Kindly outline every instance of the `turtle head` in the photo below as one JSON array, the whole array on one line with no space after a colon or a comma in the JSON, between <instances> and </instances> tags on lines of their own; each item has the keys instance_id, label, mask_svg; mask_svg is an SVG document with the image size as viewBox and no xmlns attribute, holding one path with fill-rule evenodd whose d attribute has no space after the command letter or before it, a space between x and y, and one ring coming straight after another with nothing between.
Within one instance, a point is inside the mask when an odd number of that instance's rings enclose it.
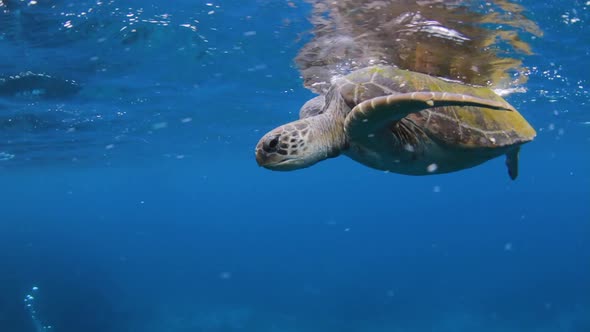
<instances>
[{"instance_id":1,"label":"turtle head","mask_svg":"<svg viewBox=\"0 0 590 332\"><path fill-rule=\"evenodd\" d=\"M258 165L272 170L287 171L308 167L322 160L339 155L343 144L338 143L344 139L344 133L341 124L339 130L326 113L292 122L279 127L271 131L262 137L258 143L256 149L256 158ZM339 136L340 140L336 139Z\"/></svg>"}]
</instances>

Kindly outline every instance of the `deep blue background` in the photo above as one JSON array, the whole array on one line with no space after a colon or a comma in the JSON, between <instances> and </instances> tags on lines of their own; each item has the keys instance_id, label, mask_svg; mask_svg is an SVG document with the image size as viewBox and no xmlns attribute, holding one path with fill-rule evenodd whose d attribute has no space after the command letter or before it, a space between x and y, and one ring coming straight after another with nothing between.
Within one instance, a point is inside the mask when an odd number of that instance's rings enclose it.
<instances>
[{"instance_id":1,"label":"deep blue background","mask_svg":"<svg viewBox=\"0 0 590 332\"><path fill-rule=\"evenodd\" d=\"M134 1L77 2L59 1L28 6L23 2L0 17L0 77L31 71L78 82L80 93L55 99L23 95L0 97L0 160L0 190L0 332L36 331L22 301L34 285L39 287L35 303L41 320L57 332L140 331L549 331L590 332L590 121L588 100L590 37L588 6L578 0L553 5L529 1L522 3L545 34L541 39L528 38L536 54L524 59L531 72L526 92L507 97L539 131L537 139L523 148L519 180L510 182L501 159L462 172L432 177L412 177L381 173L340 157L297 172L275 173L256 167L252 149L263 132L295 118L300 105L311 96L302 86L292 59L307 38L309 6L295 1L296 9L284 1L223 1L208 5L199 1L176 1L172 4L142 3L142 12ZM179 24L194 24L196 32Z\"/></svg>"}]
</instances>

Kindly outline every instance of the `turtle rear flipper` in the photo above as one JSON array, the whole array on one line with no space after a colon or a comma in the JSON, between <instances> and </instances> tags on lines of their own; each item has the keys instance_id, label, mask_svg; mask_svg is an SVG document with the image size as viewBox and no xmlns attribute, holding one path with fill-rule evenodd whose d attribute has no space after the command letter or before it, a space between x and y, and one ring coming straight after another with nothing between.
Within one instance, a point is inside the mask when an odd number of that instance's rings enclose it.
<instances>
[{"instance_id":1,"label":"turtle rear flipper","mask_svg":"<svg viewBox=\"0 0 590 332\"><path fill-rule=\"evenodd\" d=\"M507 103L498 101L480 98L468 95L442 92L413 92L403 94L382 96L370 99L362 102L355 106L345 120L345 129L349 139L364 139L370 135L374 134L384 128L388 128L392 122L398 121L412 113L416 113L429 108L448 106L471 106L501 110L502 111L515 111L513 107Z\"/></svg>"},{"instance_id":2,"label":"turtle rear flipper","mask_svg":"<svg viewBox=\"0 0 590 332\"><path fill-rule=\"evenodd\" d=\"M520 148L521 147L517 147L506 154L506 165L508 169L508 173L511 179L514 180L517 178L518 174L518 159Z\"/></svg>"}]
</instances>

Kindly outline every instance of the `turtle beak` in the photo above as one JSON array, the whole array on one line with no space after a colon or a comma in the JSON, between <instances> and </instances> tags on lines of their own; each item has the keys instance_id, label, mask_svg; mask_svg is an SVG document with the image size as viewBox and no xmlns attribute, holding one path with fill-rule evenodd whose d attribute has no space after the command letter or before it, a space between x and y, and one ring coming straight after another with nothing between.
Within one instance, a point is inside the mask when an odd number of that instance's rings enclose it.
<instances>
[{"instance_id":1,"label":"turtle beak","mask_svg":"<svg viewBox=\"0 0 590 332\"><path fill-rule=\"evenodd\" d=\"M279 165L289 159L283 156L273 152L267 152L261 147L257 147L255 152L256 160L257 164L261 167L274 170L281 167L278 167Z\"/></svg>"},{"instance_id":2,"label":"turtle beak","mask_svg":"<svg viewBox=\"0 0 590 332\"><path fill-rule=\"evenodd\" d=\"M264 143L260 142L255 151L256 161L259 166L270 170L279 171L288 171L300 168L299 164L302 164L298 160L289 158L289 157L279 154L275 152L267 152L263 147Z\"/></svg>"},{"instance_id":3,"label":"turtle beak","mask_svg":"<svg viewBox=\"0 0 590 332\"><path fill-rule=\"evenodd\" d=\"M279 161L277 159L277 154L270 151L269 152L265 151L264 146L264 139L258 143L258 144L255 150L255 155L257 164L261 167L268 167L273 164Z\"/></svg>"},{"instance_id":4,"label":"turtle beak","mask_svg":"<svg viewBox=\"0 0 590 332\"><path fill-rule=\"evenodd\" d=\"M262 167L268 162L267 157L263 150L259 147L257 147L255 151L256 161L258 165L258 166Z\"/></svg>"},{"instance_id":5,"label":"turtle beak","mask_svg":"<svg viewBox=\"0 0 590 332\"><path fill-rule=\"evenodd\" d=\"M257 164L262 167L274 169L273 165L274 166L279 164L287 159L285 154L280 154L278 146L281 134L274 130L262 137L258 143L255 152Z\"/></svg>"}]
</instances>

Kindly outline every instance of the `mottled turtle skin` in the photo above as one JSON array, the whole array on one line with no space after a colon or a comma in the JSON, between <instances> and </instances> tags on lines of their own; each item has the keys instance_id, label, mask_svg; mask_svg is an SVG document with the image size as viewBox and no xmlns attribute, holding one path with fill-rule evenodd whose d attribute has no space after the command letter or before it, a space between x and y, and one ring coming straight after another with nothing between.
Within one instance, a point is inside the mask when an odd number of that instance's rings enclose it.
<instances>
[{"instance_id":1,"label":"mottled turtle skin","mask_svg":"<svg viewBox=\"0 0 590 332\"><path fill-rule=\"evenodd\" d=\"M256 156L259 165L275 170L291 170L310 166L321 160L343 154L369 167L390 172L411 175L426 175L452 172L472 167L499 156L506 155L510 178L515 179L518 173L518 152L521 145L532 140L536 133L526 120L501 97L488 88L471 86L389 66L373 66L352 72L348 75L334 79L328 92L307 102L300 111L300 120L278 127L264 136L257 145Z\"/></svg>"}]
</instances>

